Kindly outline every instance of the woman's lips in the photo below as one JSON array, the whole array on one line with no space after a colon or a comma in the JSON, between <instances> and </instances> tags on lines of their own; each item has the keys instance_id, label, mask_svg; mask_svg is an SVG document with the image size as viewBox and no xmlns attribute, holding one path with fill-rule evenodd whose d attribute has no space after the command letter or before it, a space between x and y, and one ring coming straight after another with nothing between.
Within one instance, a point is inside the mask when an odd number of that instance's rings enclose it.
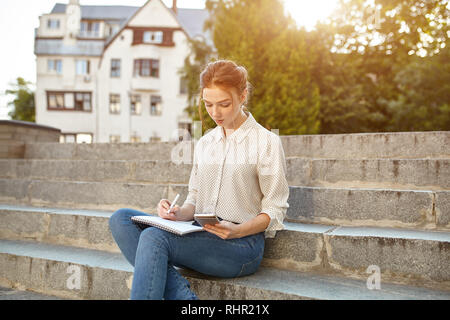
<instances>
[{"instance_id":1,"label":"woman's lips","mask_svg":"<svg viewBox=\"0 0 450 320\"><path fill-rule=\"evenodd\" d=\"M222 123L224 121L222 120L214 120L218 123Z\"/></svg>"}]
</instances>

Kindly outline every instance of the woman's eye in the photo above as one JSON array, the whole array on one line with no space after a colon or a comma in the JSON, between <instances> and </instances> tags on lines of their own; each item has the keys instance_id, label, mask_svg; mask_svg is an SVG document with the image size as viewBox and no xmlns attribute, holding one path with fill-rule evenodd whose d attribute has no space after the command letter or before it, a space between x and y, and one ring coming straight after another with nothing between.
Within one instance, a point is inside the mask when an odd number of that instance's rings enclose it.
<instances>
[{"instance_id":1,"label":"woman's eye","mask_svg":"<svg viewBox=\"0 0 450 320\"><path fill-rule=\"evenodd\" d=\"M225 104L220 106L225 108L231 105L229 104Z\"/></svg>"},{"instance_id":2,"label":"woman's eye","mask_svg":"<svg viewBox=\"0 0 450 320\"><path fill-rule=\"evenodd\" d=\"M213 105L209 104L205 104L206 107L211 107Z\"/></svg>"}]
</instances>

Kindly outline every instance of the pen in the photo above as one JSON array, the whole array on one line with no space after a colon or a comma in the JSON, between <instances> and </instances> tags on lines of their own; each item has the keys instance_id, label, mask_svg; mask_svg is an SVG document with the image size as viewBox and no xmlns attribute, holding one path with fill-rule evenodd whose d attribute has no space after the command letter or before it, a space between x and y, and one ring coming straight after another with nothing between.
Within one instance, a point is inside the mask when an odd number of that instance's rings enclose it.
<instances>
[{"instance_id":1,"label":"pen","mask_svg":"<svg viewBox=\"0 0 450 320\"><path fill-rule=\"evenodd\" d=\"M170 213L170 210L175 206L176 202L178 199L180 195L181 194L177 194L174 200L170 206L167 213Z\"/></svg>"}]
</instances>

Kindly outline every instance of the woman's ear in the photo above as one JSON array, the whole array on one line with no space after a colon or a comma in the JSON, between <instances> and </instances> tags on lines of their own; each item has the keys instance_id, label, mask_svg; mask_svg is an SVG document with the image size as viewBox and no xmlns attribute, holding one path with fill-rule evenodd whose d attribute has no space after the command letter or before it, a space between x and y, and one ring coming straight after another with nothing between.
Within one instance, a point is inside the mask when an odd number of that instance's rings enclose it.
<instances>
[{"instance_id":1,"label":"woman's ear","mask_svg":"<svg viewBox=\"0 0 450 320\"><path fill-rule=\"evenodd\" d=\"M247 99L248 90L247 88L242 92L241 97L241 104L245 103Z\"/></svg>"}]
</instances>

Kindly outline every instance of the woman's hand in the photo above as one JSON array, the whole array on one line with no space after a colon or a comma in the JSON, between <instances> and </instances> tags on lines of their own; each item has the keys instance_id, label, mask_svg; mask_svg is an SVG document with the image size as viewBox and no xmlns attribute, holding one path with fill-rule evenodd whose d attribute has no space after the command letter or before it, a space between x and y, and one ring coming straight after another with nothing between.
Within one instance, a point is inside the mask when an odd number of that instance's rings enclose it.
<instances>
[{"instance_id":1,"label":"woman's hand","mask_svg":"<svg viewBox=\"0 0 450 320\"><path fill-rule=\"evenodd\" d=\"M230 239L239 238L241 237L240 232L240 226L239 224L235 224L227 221L220 221L220 222L213 225L206 224L203 229L218 236L223 239Z\"/></svg>"},{"instance_id":2,"label":"woman's hand","mask_svg":"<svg viewBox=\"0 0 450 320\"><path fill-rule=\"evenodd\" d=\"M157 207L158 216L164 219L176 221L174 220L177 220L177 215L180 211L180 206L176 205L171 209L170 213L168 213L168 209L169 209L171 202L167 199L161 199Z\"/></svg>"}]
</instances>

